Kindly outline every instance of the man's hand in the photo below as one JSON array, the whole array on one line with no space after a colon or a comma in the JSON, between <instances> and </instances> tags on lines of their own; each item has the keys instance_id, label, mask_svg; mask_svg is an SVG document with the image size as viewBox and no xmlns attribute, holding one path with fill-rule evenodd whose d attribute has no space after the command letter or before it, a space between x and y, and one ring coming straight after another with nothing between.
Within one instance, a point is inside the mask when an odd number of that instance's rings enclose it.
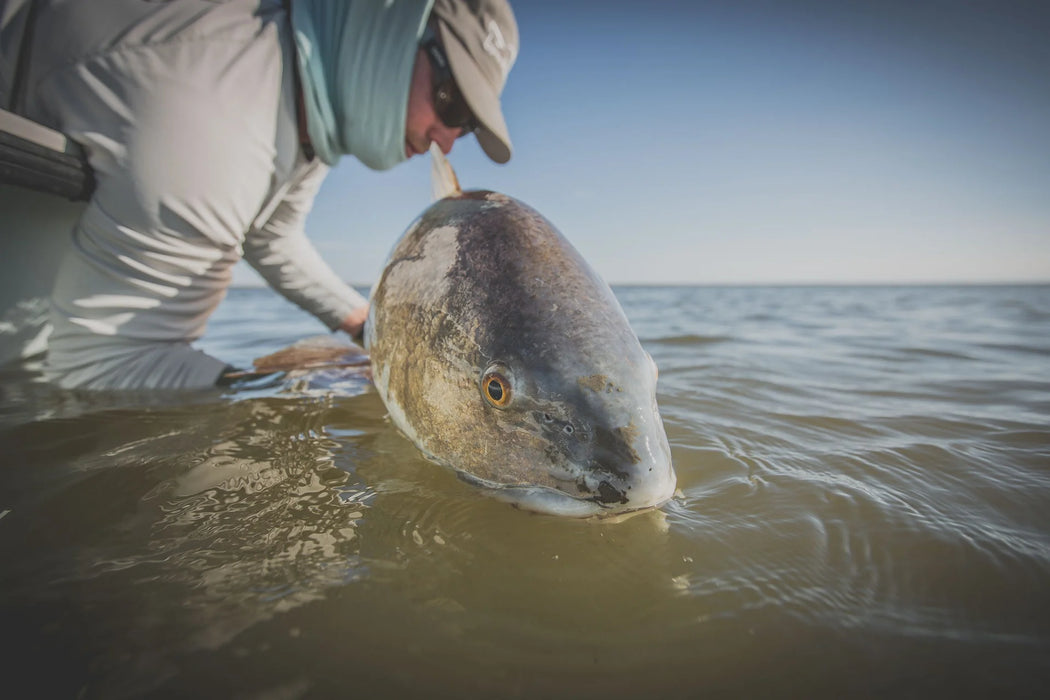
<instances>
[{"instance_id":1,"label":"man's hand","mask_svg":"<svg viewBox=\"0 0 1050 700\"><path fill-rule=\"evenodd\" d=\"M344 319L339 328L343 331L350 335L353 340L359 344L363 342L364 325L368 315L370 305L366 304L353 310Z\"/></svg>"}]
</instances>

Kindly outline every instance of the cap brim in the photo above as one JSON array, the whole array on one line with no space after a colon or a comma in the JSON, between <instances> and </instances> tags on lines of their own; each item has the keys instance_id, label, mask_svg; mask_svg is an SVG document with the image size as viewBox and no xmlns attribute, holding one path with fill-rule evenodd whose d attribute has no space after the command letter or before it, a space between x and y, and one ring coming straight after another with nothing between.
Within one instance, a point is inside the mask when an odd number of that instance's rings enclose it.
<instances>
[{"instance_id":1,"label":"cap brim","mask_svg":"<svg viewBox=\"0 0 1050 700\"><path fill-rule=\"evenodd\" d=\"M479 127L475 133L479 143L490 159L501 164L509 161L512 154L512 147L507 128L501 109L499 97L492 89L459 39L439 21L438 26L442 45L450 63L450 67L459 89L471 110L479 122Z\"/></svg>"}]
</instances>

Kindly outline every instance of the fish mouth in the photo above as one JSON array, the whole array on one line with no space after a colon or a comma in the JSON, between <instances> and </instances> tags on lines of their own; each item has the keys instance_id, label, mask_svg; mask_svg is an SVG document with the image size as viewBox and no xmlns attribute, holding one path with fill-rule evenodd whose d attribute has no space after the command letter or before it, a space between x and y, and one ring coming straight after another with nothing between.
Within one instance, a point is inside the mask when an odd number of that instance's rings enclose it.
<instances>
[{"instance_id":1,"label":"fish mouth","mask_svg":"<svg viewBox=\"0 0 1050 700\"><path fill-rule=\"evenodd\" d=\"M480 478L462 471L456 471L459 478L468 483L488 490L493 497L509 503L523 510L544 514L575 518L602 518L659 508L673 496L674 488L670 489L665 496L655 501L632 507L622 493L611 486L599 490L598 496L578 497L553 487L538 485L504 484Z\"/></svg>"}]
</instances>

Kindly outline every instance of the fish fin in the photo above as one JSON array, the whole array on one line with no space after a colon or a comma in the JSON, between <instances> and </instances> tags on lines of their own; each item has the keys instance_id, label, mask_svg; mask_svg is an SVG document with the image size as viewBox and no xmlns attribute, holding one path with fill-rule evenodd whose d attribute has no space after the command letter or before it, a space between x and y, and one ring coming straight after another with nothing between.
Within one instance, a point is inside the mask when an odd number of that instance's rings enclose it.
<instances>
[{"instance_id":1,"label":"fish fin","mask_svg":"<svg viewBox=\"0 0 1050 700\"><path fill-rule=\"evenodd\" d=\"M268 373L286 371L356 366L368 364L368 356L361 348L338 336L323 335L305 338L279 351L253 361L254 372L250 371L245 374Z\"/></svg>"},{"instance_id":2,"label":"fish fin","mask_svg":"<svg viewBox=\"0 0 1050 700\"><path fill-rule=\"evenodd\" d=\"M447 197L456 195L462 192L453 168L437 143L432 141L429 149L431 156L431 189L433 202Z\"/></svg>"}]
</instances>

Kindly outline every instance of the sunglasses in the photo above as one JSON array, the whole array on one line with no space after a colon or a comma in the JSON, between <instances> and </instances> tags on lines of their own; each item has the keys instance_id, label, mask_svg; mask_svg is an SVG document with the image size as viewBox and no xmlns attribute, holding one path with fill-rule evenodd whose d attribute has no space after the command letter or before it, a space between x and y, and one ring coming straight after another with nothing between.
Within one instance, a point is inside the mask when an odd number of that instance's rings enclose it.
<instances>
[{"instance_id":1,"label":"sunglasses","mask_svg":"<svg viewBox=\"0 0 1050 700\"><path fill-rule=\"evenodd\" d=\"M480 126L459 90L451 73L447 56L435 36L425 36L421 44L432 66L433 82L433 101L436 113L444 125L452 129L460 128L464 134L474 131Z\"/></svg>"}]
</instances>

